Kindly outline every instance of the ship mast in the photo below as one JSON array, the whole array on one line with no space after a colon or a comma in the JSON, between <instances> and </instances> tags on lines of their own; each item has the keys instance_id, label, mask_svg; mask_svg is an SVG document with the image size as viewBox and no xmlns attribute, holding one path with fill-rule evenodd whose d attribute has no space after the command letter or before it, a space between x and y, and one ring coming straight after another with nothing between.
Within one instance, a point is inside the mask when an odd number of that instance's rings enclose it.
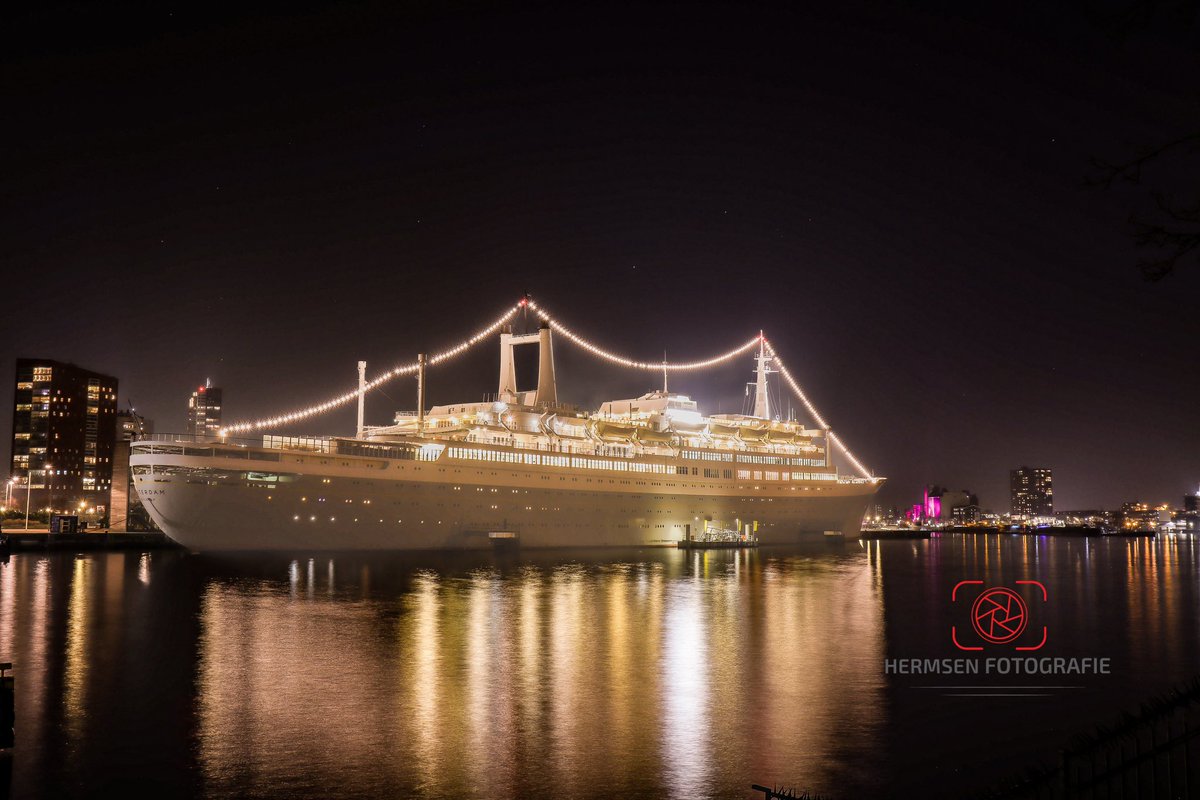
<instances>
[{"instance_id":1,"label":"ship mast","mask_svg":"<svg viewBox=\"0 0 1200 800\"><path fill-rule=\"evenodd\" d=\"M770 406L767 388L767 375L776 372L769 367L769 363L772 359L766 354L765 343L765 338L760 330L760 347L756 359L757 364L756 369L755 398L753 416L759 418L770 419Z\"/></svg>"},{"instance_id":2,"label":"ship mast","mask_svg":"<svg viewBox=\"0 0 1200 800\"><path fill-rule=\"evenodd\" d=\"M358 392L357 419L356 438L362 439L364 431L364 409L366 385L366 377L365 377L367 362L359 360L358 363Z\"/></svg>"},{"instance_id":3,"label":"ship mast","mask_svg":"<svg viewBox=\"0 0 1200 800\"><path fill-rule=\"evenodd\" d=\"M425 424L425 382L426 354L418 354L418 407L417 411L418 417L418 435L423 435Z\"/></svg>"}]
</instances>

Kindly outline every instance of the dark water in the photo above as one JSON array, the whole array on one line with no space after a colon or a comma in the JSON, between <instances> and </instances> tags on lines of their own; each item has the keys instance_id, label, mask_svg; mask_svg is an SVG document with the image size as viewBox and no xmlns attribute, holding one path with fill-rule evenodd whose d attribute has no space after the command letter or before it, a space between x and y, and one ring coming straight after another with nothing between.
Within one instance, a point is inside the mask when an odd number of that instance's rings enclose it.
<instances>
[{"instance_id":1,"label":"dark water","mask_svg":"<svg viewBox=\"0 0 1200 800\"><path fill-rule=\"evenodd\" d=\"M1055 754L1070 737L1200 672L1200 577L1195 539L1085 540L974 537L690 554L670 550L537 552L511 556L435 555L196 557L173 552L17 555L0 567L0 659L17 665L17 748L0 786L18 797L133 795L188 797L750 797L750 783L786 784L839 797L958 796ZM884 659L955 657L949 630L967 619L949 594L958 581L975 577L996 585L1037 578L1049 588L1046 602L1026 588L1032 630L1044 624L1049 640L1039 655L1110 658L1111 675L1034 678L886 675ZM1036 683L1035 696L965 697L933 686L1010 686Z\"/></svg>"}]
</instances>

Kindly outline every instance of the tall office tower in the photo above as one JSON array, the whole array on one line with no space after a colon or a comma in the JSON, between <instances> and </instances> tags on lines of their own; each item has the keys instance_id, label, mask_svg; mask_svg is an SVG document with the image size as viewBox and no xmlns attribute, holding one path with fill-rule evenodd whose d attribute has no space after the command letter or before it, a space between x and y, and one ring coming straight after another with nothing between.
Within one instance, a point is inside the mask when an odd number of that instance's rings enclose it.
<instances>
[{"instance_id":1,"label":"tall office tower","mask_svg":"<svg viewBox=\"0 0 1200 800\"><path fill-rule=\"evenodd\" d=\"M1021 517L1048 516L1053 514L1052 470L1048 468L1032 468L1024 466L1010 471L1011 514Z\"/></svg>"},{"instance_id":2,"label":"tall office tower","mask_svg":"<svg viewBox=\"0 0 1200 800\"><path fill-rule=\"evenodd\" d=\"M205 385L200 387L193 393L189 402L188 425L188 434L198 437L216 436L221 426L221 416L222 390L211 386L210 382L206 380Z\"/></svg>"},{"instance_id":3,"label":"tall office tower","mask_svg":"<svg viewBox=\"0 0 1200 800\"><path fill-rule=\"evenodd\" d=\"M17 359L12 437L12 475L20 480L30 493L26 500L31 509L76 510L81 503L103 515L110 503L117 406L117 379L70 364L46 359Z\"/></svg>"}]
</instances>

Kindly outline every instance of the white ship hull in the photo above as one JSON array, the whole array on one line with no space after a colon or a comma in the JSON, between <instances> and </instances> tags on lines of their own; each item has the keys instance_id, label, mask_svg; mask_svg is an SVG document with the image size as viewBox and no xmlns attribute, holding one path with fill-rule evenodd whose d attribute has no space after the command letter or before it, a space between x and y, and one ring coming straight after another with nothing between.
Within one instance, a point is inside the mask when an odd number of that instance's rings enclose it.
<instances>
[{"instance_id":1,"label":"white ship hull","mask_svg":"<svg viewBox=\"0 0 1200 800\"><path fill-rule=\"evenodd\" d=\"M217 448L204 455L135 451L131 457L137 491L156 523L176 542L195 551L260 550L482 549L492 547L489 532L514 531L523 547L668 546L683 538L688 525L698 532L705 520L752 525L762 544L788 543L836 531L849 538L858 536L865 510L880 483L831 481L770 484L675 475L634 476L627 473L569 471L525 465L399 460L321 453L257 453Z\"/></svg>"}]
</instances>

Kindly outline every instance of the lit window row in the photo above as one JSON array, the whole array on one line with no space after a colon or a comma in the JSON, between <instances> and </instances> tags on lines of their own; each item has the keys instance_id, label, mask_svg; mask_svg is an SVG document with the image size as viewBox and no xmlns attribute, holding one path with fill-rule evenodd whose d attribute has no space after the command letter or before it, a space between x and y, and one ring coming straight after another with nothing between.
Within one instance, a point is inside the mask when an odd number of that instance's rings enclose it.
<instances>
[{"instance_id":1,"label":"lit window row","mask_svg":"<svg viewBox=\"0 0 1200 800\"><path fill-rule=\"evenodd\" d=\"M681 450L681 457L688 459L695 459L711 461L720 461L729 462L734 460L733 453L726 453L698 450Z\"/></svg>"},{"instance_id":2,"label":"lit window row","mask_svg":"<svg viewBox=\"0 0 1200 800\"><path fill-rule=\"evenodd\" d=\"M692 459L729 462L735 460L740 463L800 466L824 466L823 459L804 457L793 457L774 455L748 454L737 454L699 450L682 450L680 454L684 459ZM817 448L807 448L813 451Z\"/></svg>"},{"instance_id":3,"label":"lit window row","mask_svg":"<svg viewBox=\"0 0 1200 800\"><path fill-rule=\"evenodd\" d=\"M736 460L740 463L762 464L769 465L814 466L824 466L823 460L810 458L751 454L739 454Z\"/></svg>"},{"instance_id":4,"label":"lit window row","mask_svg":"<svg viewBox=\"0 0 1200 800\"><path fill-rule=\"evenodd\" d=\"M837 474L830 473L790 472L747 470L737 470L737 476L738 480L795 481L837 481Z\"/></svg>"},{"instance_id":5,"label":"lit window row","mask_svg":"<svg viewBox=\"0 0 1200 800\"><path fill-rule=\"evenodd\" d=\"M584 457L508 451L501 451L451 446L449 450L449 458L540 466L567 467L577 469L591 469L659 474L674 474L676 469L673 465L591 458Z\"/></svg>"}]
</instances>

